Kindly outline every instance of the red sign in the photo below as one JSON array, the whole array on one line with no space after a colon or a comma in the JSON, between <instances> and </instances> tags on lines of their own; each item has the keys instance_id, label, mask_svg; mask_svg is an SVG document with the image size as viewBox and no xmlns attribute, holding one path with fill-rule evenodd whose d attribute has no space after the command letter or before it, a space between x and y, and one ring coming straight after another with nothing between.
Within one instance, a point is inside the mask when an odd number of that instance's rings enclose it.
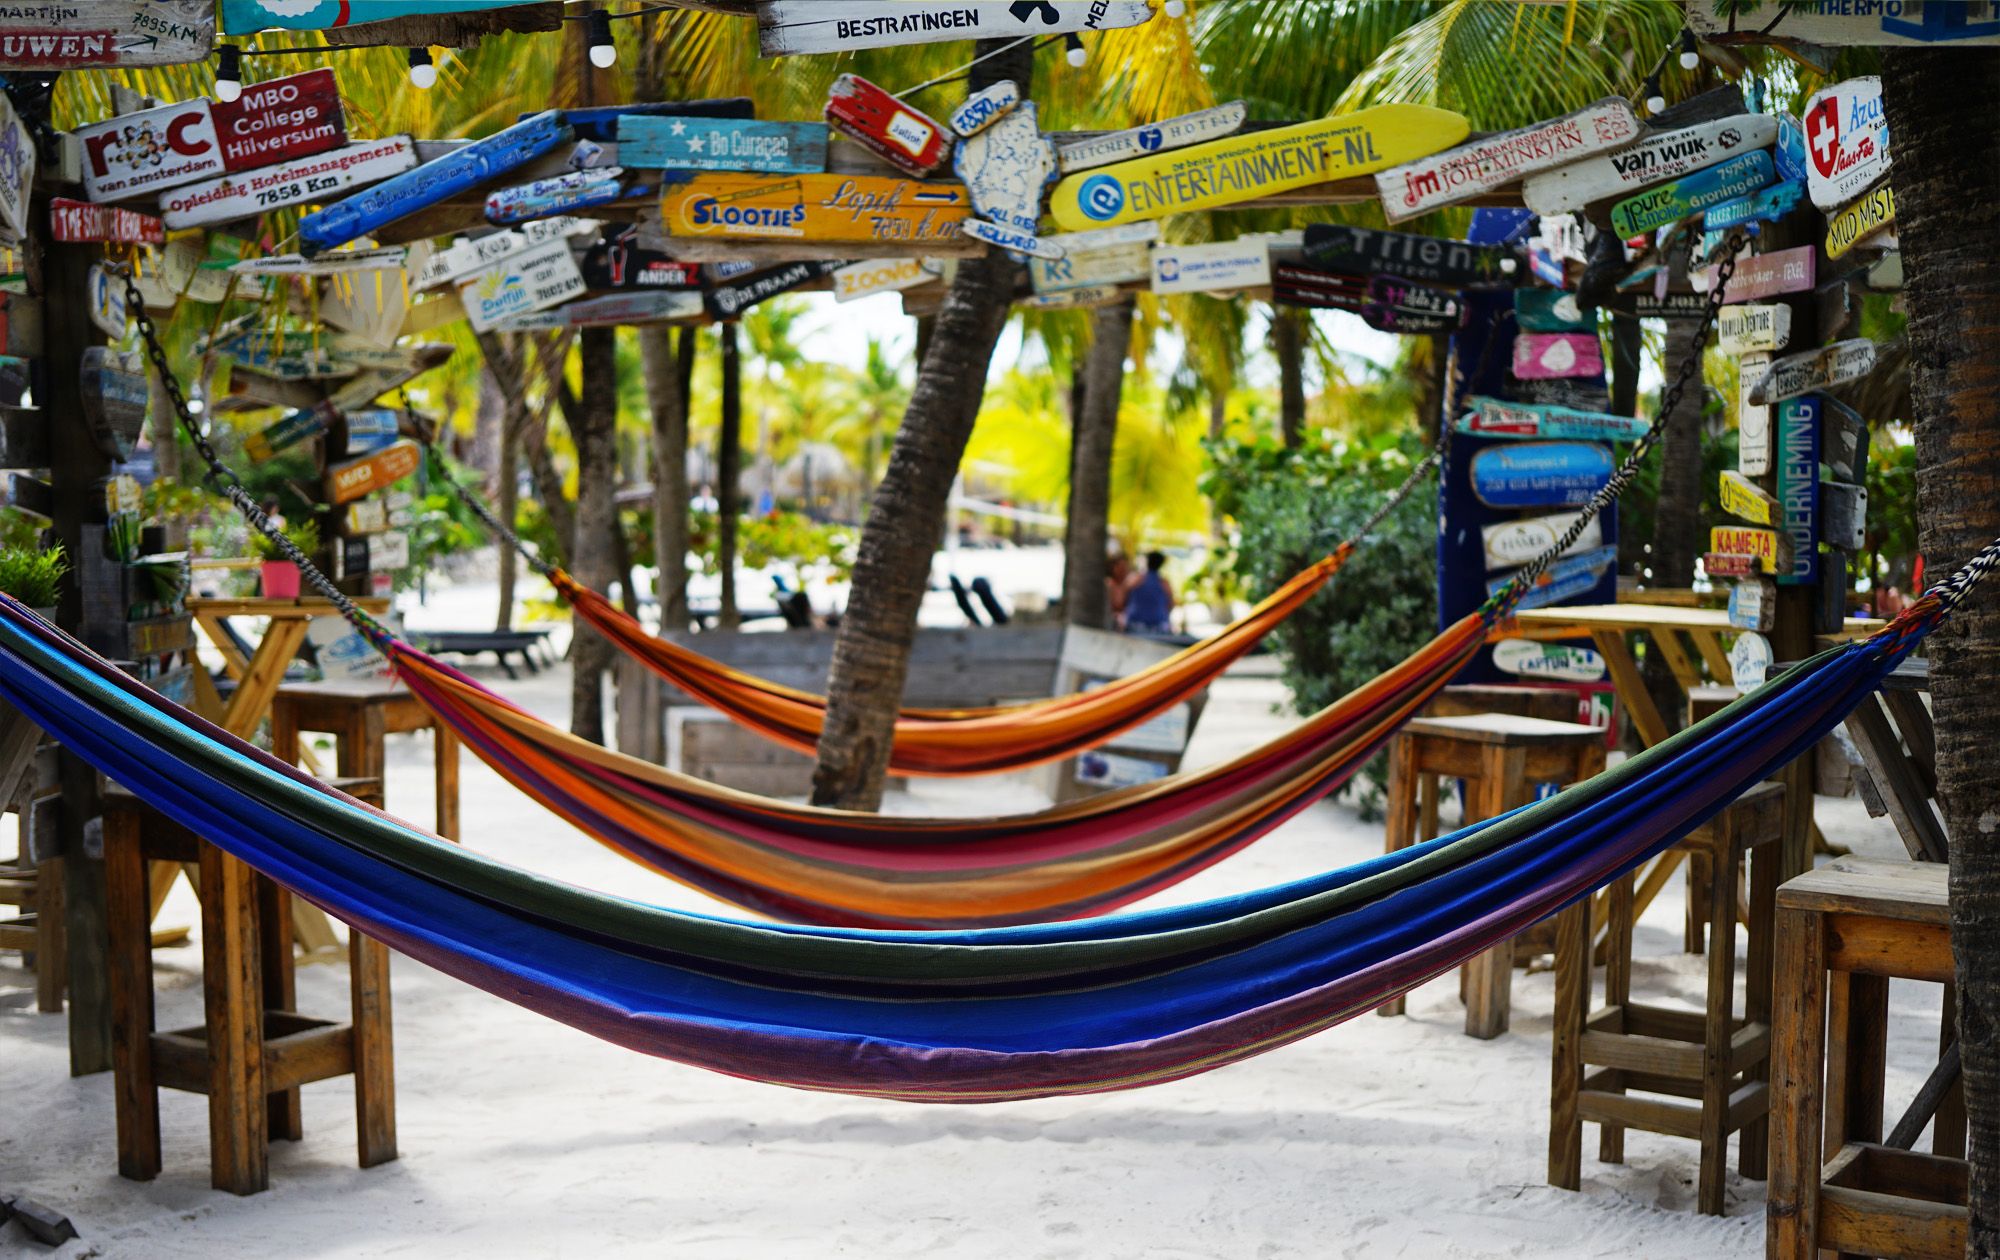
<instances>
[{"instance_id":1,"label":"red sign","mask_svg":"<svg viewBox=\"0 0 2000 1260\"><path fill-rule=\"evenodd\" d=\"M346 143L345 125L334 70L322 68L246 87L235 102L216 102L212 111L226 169L233 172L276 164L339 147Z\"/></svg>"},{"instance_id":2,"label":"red sign","mask_svg":"<svg viewBox=\"0 0 2000 1260\"><path fill-rule=\"evenodd\" d=\"M830 125L909 174L922 177L936 170L950 154L952 145L944 128L919 110L872 83L853 74L841 74L832 87L824 114Z\"/></svg>"},{"instance_id":3,"label":"red sign","mask_svg":"<svg viewBox=\"0 0 2000 1260\"><path fill-rule=\"evenodd\" d=\"M54 197L51 201L52 232L56 240L66 242L164 243L165 225L158 217L120 208Z\"/></svg>"}]
</instances>

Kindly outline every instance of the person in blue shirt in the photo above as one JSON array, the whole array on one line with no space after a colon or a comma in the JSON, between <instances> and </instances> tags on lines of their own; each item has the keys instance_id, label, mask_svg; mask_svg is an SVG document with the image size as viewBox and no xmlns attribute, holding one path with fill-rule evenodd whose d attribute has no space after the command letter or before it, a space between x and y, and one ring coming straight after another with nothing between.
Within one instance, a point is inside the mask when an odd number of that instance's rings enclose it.
<instances>
[{"instance_id":1,"label":"person in blue shirt","mask_svg":"<svg viewBox=\"0 0 2000 1260\"><path fill-rule=\"evenodd\" d=\"M1171 632L1170 617L1175 605L1175 597L1171 585L1162 572L1167 557L1158 550L1146 554L1146 571L1134 579L1128 587L1124 607L1124 624L1127 632L1145 634L1166 634Z\"/></svg>"}]
</instances>

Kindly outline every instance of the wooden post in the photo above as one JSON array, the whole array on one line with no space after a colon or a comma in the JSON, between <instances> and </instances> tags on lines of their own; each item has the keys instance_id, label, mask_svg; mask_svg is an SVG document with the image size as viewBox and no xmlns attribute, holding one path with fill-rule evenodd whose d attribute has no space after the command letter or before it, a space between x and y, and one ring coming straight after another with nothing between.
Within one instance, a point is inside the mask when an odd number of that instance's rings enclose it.
<instances>
[{"instance_id":1,"label":"wooden post","mask_svg":"<svg viewBox=\"0 0 2000 1260\"><path fill-rule=\"evenodd\" d=\"M150 941L151 905L138 810L125 808L106 814L105 858L108 917L118 928L118 953L107 961L117 1083L115 1106L119 1170L121 1177L144 1181L158 1177L162 1161L158 1092L154 1077L150 1039L154 1023L154 998Z\"/></svg>"},{"instance_id":2,"label":"wooden post","mask_svg":"<svg viewBox=\"0 0 2000 1260\"><path fill-rule=\"evenodd\" d=\"M351 1024L359 1165L365 1168L398 1158L397 1143L390 996L389 949L350 925Z\"/></svg>"},{"instance_id":3,"label":"wooden post","mask_svg":"<svg viewBox=\"0 0 2000 1260\"><path fill-rule=\"evenodd\" d=\"M1816 913L1786 909L1776 914L1776 965L1781 973L1793 979L1784 992L1789 1002L1775 1010L1772 1038L1771 1151L1772 1175L1768 1185L1767 1255L1777 1260L1810 1260L1815 1254L1822 1138L1823 1072L1827 1017L1826 946L1822 920Z\"/></svg>"},{"instance_id":4,"label":"wooden post","mask_svg":"<svg viewBox=\"0 0 2000 1260\"><path fill-rule=\"evenodd\" d=\"M201 846L202 919L212 1179L215 1188L241 1195L259 1192L268 1187L268 1135L262 1018L261 953L256 931L255 873L244 863L209 843Z\"/></svg>"},{"instance_id":5,"label":"wooden post","mask_svg":"<svg viewBox=\"0 0 2000 1260\"><path fill-rule=\"evenodd\" d=\"M721 354L721 410L715 498L717 505L717 550L720 585L720 610L717 624L720 629L735 629L740 621L734 570L737 551L737 526L740 512L741 432L741 362L738 325L732 320L717 325Z\"/></svg>"}]
</instances>

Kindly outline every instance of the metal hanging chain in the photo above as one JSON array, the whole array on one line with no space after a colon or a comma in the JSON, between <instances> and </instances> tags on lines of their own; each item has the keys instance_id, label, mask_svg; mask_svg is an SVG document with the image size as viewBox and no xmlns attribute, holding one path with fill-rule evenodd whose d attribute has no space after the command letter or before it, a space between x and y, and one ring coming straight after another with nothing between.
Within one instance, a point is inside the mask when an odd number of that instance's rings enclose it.
<instances>
[{"instance_id":1,"label":"metal hanging chain","mask_svg":"<svg viewBox=\"0 0 2000 1260\"><path fill-rule=\"evenodd\" d=\"M147 355L182 428L209 469L209 482L238 509L249 524L276 546L280 553L299 568L301 574L340 614L380 647L392 638L387 628L357 605L329 579L305 553L273 523L236 474L224 462L194 418L130 269L123 271L128 309L138 312L137 321Z\"/></svg>"},{"instance_id":2,"label":"metal hanging chain","mask_svg":"<svg viewBox=\"0 0 2000 1260\"><path fill-rule=\"evenodd\" d=\"M554 580L559 569L545 560L512 528L502 523L494 512L479 498L452 476L427 426L420 431L419 438L438 480L448 487L457 499L478 517L490 533L510 545L531 568L544 577Z\"/></svg>"},{"instance_id":3,"label":"metal hanging chain","mask_svg":"<svg viewBox=\"0 0 2000 1260\"><path fill-rule=\"evenodd\" d=\"M1700 370L1707 337L1724 302L1727 286L1736 266L1737 253L1747 241L1742 233L1732 233L1701 315L1692 350L1665 391L1653 421L1612 477L1579 511L1572 523L1552 545L1521 567L1505 587L1482 606L1481 612L1493 621L1510 615L1514 607L1551 563L1569 550L1603 509L1618 498L1631 483L1650 452L1664 434L1666 422L1678 404L1686 388Z\"/></svg>"}]
</instances>

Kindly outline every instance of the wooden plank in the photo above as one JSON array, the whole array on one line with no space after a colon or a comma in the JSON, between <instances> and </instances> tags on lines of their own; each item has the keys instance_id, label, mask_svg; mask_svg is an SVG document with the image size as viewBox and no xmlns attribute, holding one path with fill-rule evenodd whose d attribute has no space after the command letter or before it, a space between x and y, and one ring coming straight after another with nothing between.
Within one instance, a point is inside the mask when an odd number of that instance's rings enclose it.
<instances>
[{"instance_id":1,"label":"wooden plank","mask_svg":"<svg viewBox=\"0 0 2000 1260\"><path fill-rule=\"evenodd\" d=\"M1775 181L1775 172L1770 154L1760 149L1736 155L1720 164L1623 199L1612 207L1610 217L1613 230L1624 237L1651 232L1718 204L1757 193Z\"/></svg>"},{"instance_id":2,"label":"wooden plank","mask_svg":"<svg viewBox=\"0 0 2000 1260\"><path fill-rule=\"evenodd\" d=\"M1692 1079L1699 1078L1702 1071L1703 1049L1701 1044L1625 1033L1588 1032L1583 1034L1581 1048L1582 1061L1587 1064L1640 1071L1654 1074Z\"/></svg>"},{"instance_id":3,"label":"wooden plank","mask_svg":"<svg viewBox=\"0 0 2000 1260\"><path fill-rule=\"evenodd\" d=\"M55 70L114 66L129 67L183 64L206 59L214 45L215 7L207 0L93 0L89 6L23 4L8 7L0 17L0 70Z\"/></svg>"},{"instance_id":4,"label":"wooden plank","mask_svg":"<svg viewBox=\"0 0 2000 1260\"><path fill-rule=\"evenodd\" d=\"M1819 1241L1843 1254L1925 1257L1957 1257L1965 1254L1970 1214L1965 1206L1930 1202L1844 1187L1826 1186L1820 1192Z\"/></svg>"},{"instance_id":5,"label":"wooden plank","mask_svg":"<svg viewBox=\"0 0 2000 1260\"><path fill-rule=\"evenodd\" d=\"M1453 420L1454 432L1490 437L1600 441L1635 441L1651 427L1644 419L1582 411L1553 404L1508 401L1476 395L1468 401L1470 409Z\"/></svg>"},{"instance_id":6,"label":"wooden plank","mask_svg":"<svg viewBox=\"0 0 2000 1260\"><path fill-rule=\"evenodd\" d=\"M1895 199L1892 186L1884 182L1834 214L1828 221L1826 250L1829 260L1843 257L1856 245L1893 228L1896 217Z\"/></svg>"},{"instance_id":7,"label":"wooden plank","mask_svg":"<svg viewBox=\"0 0 2000 1260\"><path fill-rule=\"evenodd\" d=\"M1945 924L1887 920L1859 914L1834 914L1829 917L1829 964L1859 975L1913 979L1944 983L1954 978L1949 926Z\"/></svg>"},{"instance_id":8,"label":"wooden plank","mask_svg":"<svg viewBox=\"0 0 2000 1260\"><path fill-rule=\"evenodd\" d=\"M958 40L1037 38L1069 32L1094 32L1138 26L1152 19L1152 7L1143 0L1102 0L1089 4L1020 4L1005 0L957 0L949 5L913 5L893 0L760 0L757 9L760 57L839 52Z\"/></svg>"},{"instance_id":9,"label":"wooden plank","mask_svg":"<svg viewBox=\"0 0 2000 1260\"><path fill-rule=\"evenodd\" d=\"M1770 404L1811 392L1835 387L1858 379L1872 371L1877 363L1878 347L1868 338L1851 338L1838 341L1800 353L1773 359L1766 371L1751 385L1747 397L1754 404Z\"/></svg>"},{"instance_id":10,"label":"wooden plank","mask_svg":"<svg viewBox=\"0 0 2000 1260\"><path fill-rule=\"evenodd\" d=\"M210 844L202 848L203 991L206 1016L212 1184L237 1195L258 1192L268 1187L268 1148L259 955L255 929L254 872L245 864Z\"/></svg>"},{"instance_id":11,"label":"wooden plank","mask_svg":"<svg viewBox=\"0 0 2000 1260\"><path fill-rule=\"evenodd\" d=\"M350 929L352 1061L357 1117L358 1163L366 1169L397 1158L389 950L357 929Z\"/></svg>"},{"instance_id":12,"label":"wooden plank","mask_svg":"<svg viewBox=\"0 0 2000 1260\"><path fill-rule=\"evenodd\" d=\"M859 75L845 73L832 83L824 113L829 125L905 175L922 178L937 172L954 148L949 131L928 114Z\"/></svg>"},{"instance_id":13,"label":"wooden plank","mask_svg":"<svg viewBox=\"0 0 2000 1260\"><path fill-rule=\"evenodd\" d=\"M249 738L268 713L272 699L283 680L283 674L305 637L308 624L302 620L278 620L271 623L246 672L229 701L222 726L242 738Z\"/></svg>"},{"instance_id":14,"label":"wooden plank","mask_svg":"<svg viewBox=\"0 0 2000 1260\"><path fill-rule=\"evenodd\" d=\"M256 217L269 210L329 200L330 195L412 171L418 164L414 142L407 134L355 142L331 153L291 159L283 163L178 188L161 195L162 217L169 231Z\"/></svg>"},{"instance_id":15,"label":"wooden plank","mask_svg":"<svg viewBox=\"0 0 2000 1260\"><path fill-rule=\"evenodd\" d=\"M1917 777L1875 695L1865 696L1844 720L1879 795L1913 860L1931 862L1948 861L1948 838L1933 806L1926 785Z\"/></svg>"},{"instance_id":16,"label":"wooden plank","mask_svg":"<svg viewBox=\"0 0 2000 1260\"><path fill-rule=\"evenodd\" d=\"M1780 908L1860 915L1939 926L1948 926L1947 871L1941 863L1892 862L1848 856L1805 872L1786 882L1777 893Z\"/></svg>"},{"instance_id":17,"label":"wooden plank","mask_svg":"<svg viewBox=\"0 0 2000 1260\"><path fill-rule=\"evenodd\" d=\"M1820 1212L1820 1175L1826 1004L1825 939L1821 920L1809 911L1780 906L1776 919L1776 972L1787 981L1775 998L1771 1074L1771 1158L1767 1213L1767 1254L1775 1260L1814 1260L1817 1250L1816 1225Z\"/></svg>"},{"instance_id":18,"label":"wooden plank","mask_svg":"<svg viewBox=\"0 0 2000 1260\"><path fill-rule=\"evenodd\" d=\"M1770 352L1784 349L1789 341L1791 322L1791 307L1781 304L1740 304L1723 307L1719 310L1716 323L1719 348L1726 354L1739 356L1747 353Z\"/></svg>"},{"instance_id":19,"label":"wooden plank","mask_svg":"<svg viewBox=\"0 0 2000 1260\"><path fill-rule=\"evenodd\" d=\"M1636 143L1645 133L1630 104L1621 98L1608 96L1572 113L1517 130L1484 137L1376 174L1375 179L1386 218L1394 223L1500 189L1539 172Z\"/></svg>"},{"instance_id":20,"label":"wooden plank","mask_svg":"<svg viewBox=\"0 0 2000 1260\"><path fill-rule=\"evenodd\" d=\"M1728 654L1722 645L1719 633L1712 630L1697 629L1689 631L1690 637L1694 642L1711 677L1720 680L1727 679L1731 673Z\"/></svg>"},{"instance_id":21,"label":"wooden plank","mask_svg":"<svg viewBox=\"0 0 2000 1260\"><path fill-rule=\"evenodd\" d=\"M1591 637L1604 659L1620 701L1625 707L1629 719L1643 744L1649 747L1664 740L1670 732L1653 702L1621 631L1607 629L1594 631Z\"/></svg>"},{"instance_id":22,"label":"wooden plank","mask_svg":"<svg viewBox=\"0 0 2000 1260\"><path fill-rule=\"evenodd\" d=\"M1065 175L1226 137L1241 129L1247 116L1247 105L1240 100L1122 131L1104 133L1058 145L1057 155L1060 171Z\"/></svg>"},{"instance_id":23,"label":"wooden plank","mask_svg":"<svg viewBox=\"0 0 2000 1260\"><path fill-rule=\"evenodd\" d=\"M1581 1120L1578 1110L1578 1096L1582 1085L1585 1045L1590 1037L1606 1035L1584 1030L1590 995L1590 962L1588 946L1588 910L1582 903L1562 910L1556 924L1556 986L1553 1015L1551 1109L1548 1166L1548 1184L1570 1190L1581 1189Z\"/></svg>"},{"instance_id":24,"label":"wooden plank","mask_svg":"<svg viewBox=\"0 0 2000 1260\"><path fill-rule=\"evenodd\" d=\"M151 1180L159 1174L162 1162L158 1094L150 1045L154 1019L151 949L148 927L152 916L140 830L140 809L135 805L109 811L104 818L106 915L110 929L109 984L119 1174L131 1180Z\"/></svg>"},{"instance_id":25,"label":"wooden plank","mask_svg":"<svg viewBox=\"0 0 2000 1260\"><path fill-rule=\"evenodd\" d=\"M1694 1140L1699 1138L1700 1110L1696 1107L1598 1090L1586 1089L1579 1093L1578 1112L1584 1121L1610 1124Z\"/></svg>"},{"instance_id":26,"label":"wooden plank","mask_svg":"<svg viewBox=\"0 0 2000 1260\"><path fill-rule=\"evenodd\" d=\"M671 236L731 240L785 239L867 243L892 242L916 248L955 238L971 206L963 184L895 178L817 174L785 176L721 173L701 173L664 181L660 201L662 221Z\"/></svg>"},{"instance_id":27,"label":"wooden plank","mask_svg":"<svg viewBox=\"0 0 2000 1260\"><path fill-rule=\"evenodd\" d=\"M1687 692L1703 683L1702 675L1680 642L1678 634L1670 629L1661 629L1653 632L1649 637L1650 644L1658 650L1683 692Z\"/></svg>"},{"instance_id":28,"label":"wooden plank","mask_svg":"<svg viewBox=\"0 0 2000 1260\"><path fill-rule=\"evenodd\" d=\"M667 115L624 115L618 123L619 165L634 168L806 173L826 170L829 131L825 123L798 123Z\"/></svg>"}]
</instances>

